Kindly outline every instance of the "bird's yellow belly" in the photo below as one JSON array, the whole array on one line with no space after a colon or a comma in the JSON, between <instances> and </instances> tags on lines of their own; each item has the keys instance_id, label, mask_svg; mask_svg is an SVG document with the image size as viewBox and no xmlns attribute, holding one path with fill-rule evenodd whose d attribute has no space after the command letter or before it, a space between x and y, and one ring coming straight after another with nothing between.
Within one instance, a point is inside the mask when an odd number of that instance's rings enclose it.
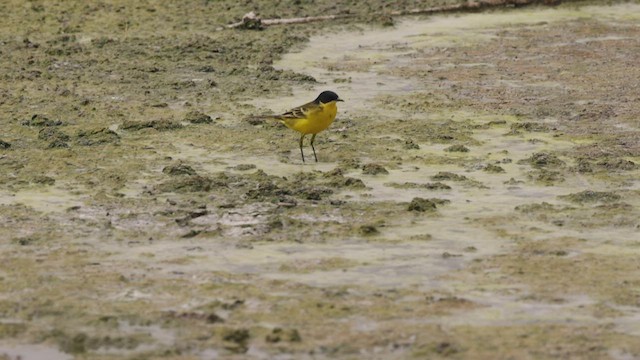
<instances>
[{"instance_id":1,"label":"bird's yellow belly","mask_svg":"<svg viewBox=\"0 0 640 360\"><path fill-rule=\"evenodd\" d=\"M336 116L337 110L336 106L326 107L321 111L318 111L308 115L308 117L304 119L296 119L292 121L284 121L286 126L303 134L316 134L328 128L332 123Z\"/></svg>"}]
</instances>

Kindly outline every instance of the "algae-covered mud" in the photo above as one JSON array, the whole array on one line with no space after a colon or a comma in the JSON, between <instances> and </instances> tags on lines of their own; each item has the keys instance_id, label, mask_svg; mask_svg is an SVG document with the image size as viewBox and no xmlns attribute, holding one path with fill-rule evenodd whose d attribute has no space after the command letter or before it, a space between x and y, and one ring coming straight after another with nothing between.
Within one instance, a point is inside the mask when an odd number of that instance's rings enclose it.
<instances>
[{"instance_id":1,"label":"algae-covered mud","mask_svg":"<svg viewBox=\"0 0 640 360\"><path fill-rule=\"evenodd\" d=\"M352 5L326 1L285 3L186 2L178 4L107 2L12 1L0 3L0 32L0 359L143 359L530 358L597 358L630 359L640 357L640 113L639 102L640 6L637 2L596 5L585 3L444 16L389 18L387 2ZM279 124L250 120L252 114L278 113L310 100L328 88L343 97L335 123L315 139L319 163L301 163L297 135ZM253 30L220 29L252 9L272 18L351 12L356 17L340 22L304 24ZM394 1L394 10L421 6L420 2Z\"/></svg>"}]
</instances>

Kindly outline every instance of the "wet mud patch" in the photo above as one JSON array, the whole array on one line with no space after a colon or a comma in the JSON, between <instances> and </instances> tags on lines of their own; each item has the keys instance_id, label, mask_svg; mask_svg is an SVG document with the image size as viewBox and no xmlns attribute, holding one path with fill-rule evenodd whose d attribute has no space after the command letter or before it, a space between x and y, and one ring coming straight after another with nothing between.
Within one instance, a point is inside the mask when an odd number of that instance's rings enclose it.
<instances>
[{"instance_id":1,"label":"wet mud patch","mask_svg":"<svg viewBox=\"0 0 640 360\"><path fill-rule=\"evenodd\" d=\"M594 302L612 303L614 308L621 309L625 306L637 307L638 297L631 287L618 285L623 284L632 284L634 280L626 275L633 271L635 253L631 250L627 256L596 253L597 245L586 239L568 237L564 238L548 237L547 239L536 241L520 241L520 249L515 256L506 255L494 260L473 265L474 270L481 273L493 267L505 276L506 283L496 282L497 277L489 281L490 276L483 277L490 283L478 283L479 286L503 286L510 287L521 296L527 296L543 302L571 302L571 297L586 295ZM613 278L603 269L619 269L620 273ZM518 284L527 284L526 290L515 290ZM631 315L623 311L619 316L623 317ZM583 251L592 247L595 251ZM592 285L598 283L597 287Z\"/></svg>"},{"instance_id":2,"label":"wet mud patch","mask_svg":"<svg viewBox=\"0 0 640 360\"><path fill-rule=\"evenodd\" d=\"M96 128L98 129L83 130L79 131L76 136L76 144L83 146L92 146L113 143L117 144L120 140L120 136L115 132L107 128Z\"/></svg>"},{"instance_id":3,"label":"wet mud patch","mask_svg":"<svg viewBox=\"0 0 640 360\"><path fill-rule=\"evenodd\" d=\"M539 8L458 16L398 19L393 28L348 24L307 39L324 27L301 25L255 31L215 31L216 27L251 10L238 3L211 13L212 2L133 6L56 4L47 1L9 11L0 29L0 65L10 90L0 90L0 108L5 113L0 156L0 234L10 234L2 244L1 336L8 342L44 343L80 357L124 358L301 357L638 357L637 237L639 213L637 127L633 79L637 49L637 5ZM346 99L333 126L317 137L318 163L301 164L296 134L273 123L251 124L242 120L253 114L281 111L308 101L329 87ZM256 3L263 15L290 16L332 11L337 4L320 1L295 5ZM370 12L384 4L349 5L352 12ZM69 356L52 349L50 358Z\"/></svg>"},{"instance_id":4,"label":"wet mud patch","mask_svg":"<svg viewBox=\"0 0 640 360\"><path fill-rule=\"evenodd\" d=\"M171 120L163 119L158 120L140 121L131 121L125 122L119 127L125 130L130 130L134 131L149 128L154 129L158 131L167 131L179 129L183 127L180 123Z\"/></svg>"}]
</instances>

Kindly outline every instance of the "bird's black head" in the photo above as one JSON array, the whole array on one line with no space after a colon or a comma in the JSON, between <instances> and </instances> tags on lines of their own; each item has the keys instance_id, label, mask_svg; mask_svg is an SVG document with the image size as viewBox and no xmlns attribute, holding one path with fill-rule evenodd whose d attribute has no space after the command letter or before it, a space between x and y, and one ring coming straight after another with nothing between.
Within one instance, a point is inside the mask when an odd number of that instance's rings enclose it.
<instances>
[{"instance_id":1,"label":"bird's black head","mask_svg":"<svg viewBox=\"0 0 640 360\"><path fill-rule=\"evenodd\" d=\"M319 104L320 103L321 103L325 104L333 101L343 101L335 92L329 91L323 91L315 100L314 102Z\"/></svg>"}]
</instances>

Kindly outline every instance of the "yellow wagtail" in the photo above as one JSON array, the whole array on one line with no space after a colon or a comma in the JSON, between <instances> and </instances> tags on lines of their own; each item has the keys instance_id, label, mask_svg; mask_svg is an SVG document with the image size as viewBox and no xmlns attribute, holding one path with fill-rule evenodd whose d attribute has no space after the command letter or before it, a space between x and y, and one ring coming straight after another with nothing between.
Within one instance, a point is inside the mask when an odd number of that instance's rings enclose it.
<instances>
[{"instance_id":1,"label":"yellow wagtail","mask_svg":"<svg viewBox=\"0 0 640 360\"><path fill-rule=\"evenodd\" d=\"M303 163L305 162L303 148L303 143L304 137L308 134L312 134L310 143L314 153L315 161L318 161L314 146L314 141L317 134L330 126L335 118L337 113L337 107L336 103L343 100L339 98L337 94L331 91L323 91L316 99L308 103L294 108L280 115L274 115L260 116L260 118L270 119L274 119L279 121L289 128L302 133L299 143Z\"/></svg>"}]
</instances>

